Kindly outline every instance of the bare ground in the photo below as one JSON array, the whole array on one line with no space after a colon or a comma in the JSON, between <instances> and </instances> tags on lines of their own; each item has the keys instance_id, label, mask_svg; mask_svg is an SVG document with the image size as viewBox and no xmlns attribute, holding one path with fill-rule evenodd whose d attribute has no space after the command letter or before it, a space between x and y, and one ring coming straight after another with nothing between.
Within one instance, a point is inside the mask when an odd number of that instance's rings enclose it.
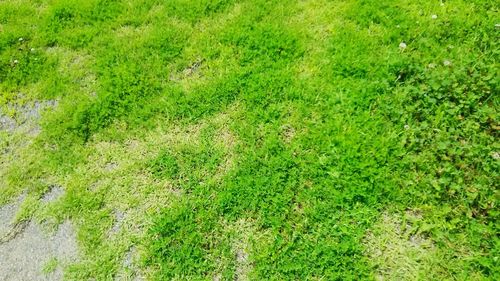
<instances>
[{"instance_id":1,"label":"bare ground","mask_svg":"<svg viewBox=\"0 0 500 281\"><path fill-rule=\"evenodd\" d=\"M15 202L0 207L0 280L4 281L13 280L62 280L63 276L63 267L72 262L76 261L78 255L78 251L75 233L70 222L67 221L61 224L55 232L51 233L44 231L40 225L32 221L28 222L14 223L14 218L23 198L23 196Z\"/></svg>"}]
</instances>

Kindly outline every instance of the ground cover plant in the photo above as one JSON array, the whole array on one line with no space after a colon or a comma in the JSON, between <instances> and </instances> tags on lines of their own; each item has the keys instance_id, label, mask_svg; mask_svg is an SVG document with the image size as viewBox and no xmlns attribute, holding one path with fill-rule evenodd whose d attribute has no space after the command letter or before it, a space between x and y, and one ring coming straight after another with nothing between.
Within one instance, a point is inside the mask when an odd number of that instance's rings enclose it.
<instances>
[{"instance_id":1,"label":"ground cover plant","mask_svg":"<svg viewBox=\"0 0 500 281\"><path fill-rule=\"evenodd\" d=\"M13 222L16 226L32 221L53 229L68 221L75 227L79 254L74 262L62 265L56 256L39 270L49 273L62 266L65 280L283 280L499 280L499 171L500 157L499 128L499 49L500 22L497 0L412 1L406 0L279 0L49 0L3 0L0 6L0 207L23 198ZM51 201L43 200L56 188L62 195Z\"/></svg>"}]
</instances>

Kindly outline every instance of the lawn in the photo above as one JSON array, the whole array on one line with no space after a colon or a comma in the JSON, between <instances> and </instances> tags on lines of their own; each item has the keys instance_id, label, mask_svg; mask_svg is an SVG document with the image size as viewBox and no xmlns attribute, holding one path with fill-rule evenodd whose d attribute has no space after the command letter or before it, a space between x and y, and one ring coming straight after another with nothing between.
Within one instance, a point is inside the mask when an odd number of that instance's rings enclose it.
<instances>
[{"instance_id":1,"label":"lawn","mask_svg":"<svg viewBox=\"0 0 500 281\"><path fill-rule=\"evenodd\" d=\"M500 280L500 192L500 79L500 22L498 1L490 0L52 0L2 0L0 6L0 207L23 198L14 220L15 226L31 221L52 230L69 221L75 228L79 255L76 261L63 267L65 280L284 280ZM53 189L61 189L61 195L48 203L44 199ZM58 267L57 256L43 267L46 272Z\"/></svg>"}]
</instances>

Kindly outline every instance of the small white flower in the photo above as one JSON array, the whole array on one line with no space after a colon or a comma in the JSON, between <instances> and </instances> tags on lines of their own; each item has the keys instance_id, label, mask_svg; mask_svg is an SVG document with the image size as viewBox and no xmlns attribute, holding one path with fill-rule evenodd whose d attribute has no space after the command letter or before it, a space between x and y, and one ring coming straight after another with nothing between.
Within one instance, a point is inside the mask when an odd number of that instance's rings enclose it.
<instances>
[{"instance_id":1,"label":"small white flower","mask_svg":"<svg viewBox=\"0 0 500 281\"><path fill-rule=\"evenodd\" d=\"M495 24L496 29L497 28L500 28L500 24Z\"/></svg>"},{"instance_id":2,"label":"small white flower","mask_svg":"<svg viewBox=\"0 0 500 281\"><path fill-rule=\"evenodd\" d=\"M14 64L18 64L19 62L17 59L13 61Z\"/></svg>"},{"instance_id":3,"label":"small white flower","mask_svg":"<svg viewBox=\"0 0 500 281\"><path fill-rule=\"evenodd\" d=\"M431 18L435 20L436 18L437 20L438 16L434 14L434 15L431 16Z\"/></svg>"},{"instance_id":4,"label":"small white flower","mask_svg":"<svg viewBox=\"0 0 500 281\"><path fill-rule=\"evenodd\" d=\"M428 68L433 69L437 67L438 66L434 63L429 63L428 66Z\"/></svg>"},{"instance_id":5,"label":"small white flower","mask_svg":"<svg viewBox=\"0 0 500 281\"><path fill-rule=\"evenodd\" d=\"M18 39L21 43L24 39L22 37Z\"/></svg>"},{"instance_id":6,"label":"small white flower","mask_svg":"<svg viewBox=\"0 0 500 281\"><path fill-rule=\"evenodd\" d=\"M405 130L409 130L410 128L410 126L406 124L405 126L404 124L404 128Z\"/></svg>"},{"instance_id":7,"label":"small white flower","mask_svg":"<svg viewBox=\"0 0 500 281\"><path fill-rule=\"evenodd\" d=\"M493 159L498 160L500 159L500 153L498 152L495 152L491 153L491 155Z\"/></svg>"},{"instance_id":8,"label":"small white flower","mask_svg":"<svg viewBox=\"0 0 500 281\"><path fill-rule=\"evenodd\" d=\"M399 48L403 50L407 48L407 44L403 42L402 41L399 45Z\"/></svg>"},{"instance_id":9,"label":"small white flower","mask_svg":"<svg viewBox=\"0 0 500 281\"><path fill-rule=\"evenodd\" d=\"M31 48L30 51L33 52L35 51L35 48Z\"/></svg>"},{"instance_id":10,"label":"small white flower","mask_svg":"<svg viewBox=\"0 0 500 281\"><path fill-rule=\"evenodd\" d=\"M447 60L444 60L443 63L444 66L451 66L452 65L451 61Z\"/></svg>"}]
</instances>

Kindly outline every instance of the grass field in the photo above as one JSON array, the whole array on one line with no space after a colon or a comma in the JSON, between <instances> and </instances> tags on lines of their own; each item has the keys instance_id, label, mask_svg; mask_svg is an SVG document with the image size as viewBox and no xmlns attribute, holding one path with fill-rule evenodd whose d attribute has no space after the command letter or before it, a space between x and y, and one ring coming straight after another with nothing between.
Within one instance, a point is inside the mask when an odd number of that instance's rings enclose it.
<instances>
[{"instance_id":1,"label":"grass field","mask_svg":"<svg viewBox=\"0 0 500 281\"><path fill-rule=\"evenodd\" d=\"M54 228L68 220L75 227L79 253L77 262L63 267L65 280L306 280L500 280L499 206L500 158L499 81L500 31L499 2L492 0L178 0L2 0L0 4L0 206L24 196L14 223L32 221ZM56 186L64 193L49 204L41 199ZM44 271L53 271L58 262L56 257L44 266Z\"/></svg>"}]
</instances>

